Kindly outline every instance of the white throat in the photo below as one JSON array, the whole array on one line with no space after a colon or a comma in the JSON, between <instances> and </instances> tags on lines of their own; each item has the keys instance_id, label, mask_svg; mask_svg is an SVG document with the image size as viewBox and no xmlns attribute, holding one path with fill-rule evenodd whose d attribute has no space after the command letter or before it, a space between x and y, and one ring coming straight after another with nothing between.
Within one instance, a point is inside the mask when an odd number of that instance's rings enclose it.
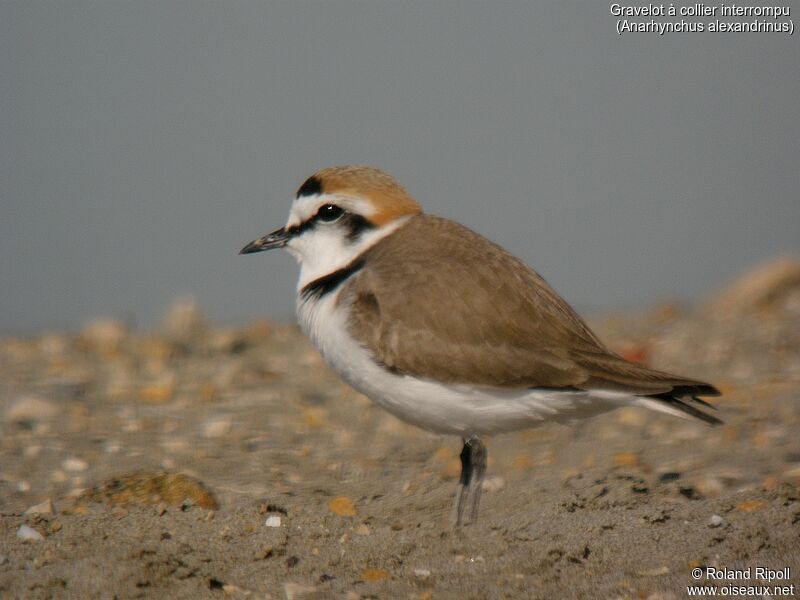
<instances>
[{"instance_id":1,"label":"white throat","mask_svg":"<svg viewBox=\"0 0 800 600\"><path fill-rule=\"evenodd\" d=\"M356 240L350 240L336 224L326 224L322 223L290 240L285 248L299 261L300 271L297 289L299 291L305 286L313 281L348 265L368 248L403 225L411 217L401 217L386 225L362 232ZM292 209L287 227L302 222L308 215L310 208L318 206L325 196L313 196L298 199ZM331 202L342 205L351 204L353 199L344 202L342 198L331 197Z\"/></svg>"}]
</instances>

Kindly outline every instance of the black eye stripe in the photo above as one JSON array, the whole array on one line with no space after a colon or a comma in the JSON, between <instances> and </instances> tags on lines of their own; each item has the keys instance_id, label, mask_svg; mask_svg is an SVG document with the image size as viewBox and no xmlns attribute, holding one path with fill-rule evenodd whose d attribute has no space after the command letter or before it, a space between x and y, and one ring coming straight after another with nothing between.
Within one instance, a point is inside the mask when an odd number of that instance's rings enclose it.
<instances>
[{"instance_id":1,"label":"black eye stripe","mask_svg":"<svg viewBox=\"0 0 800 600\"><path fill-rule=\"evenodd\" d=\"M373 229L374 225L364 217L358 214L348 213L345 220L348 231L347 238L350 242L354 242L366 231Z\"/></svg>"},{"instance_id":2,"label":"black eye stripe","mask_svg":"<svg viewBox=\"0 0 800 600\"><path fill-rule=\"evenodd\" d=\"M347 232L346 237L349 242L354 242L360 238L361 234L376 227L371 222L361 215L349 212L336 205L331 204L327 204L320 207L315 214L300 224L287 228L286 233L294 237L302 234L307 230L315 228L319 222L328 223L339 221L341 227L345 228Z\"/></svg>"}]
</instances>

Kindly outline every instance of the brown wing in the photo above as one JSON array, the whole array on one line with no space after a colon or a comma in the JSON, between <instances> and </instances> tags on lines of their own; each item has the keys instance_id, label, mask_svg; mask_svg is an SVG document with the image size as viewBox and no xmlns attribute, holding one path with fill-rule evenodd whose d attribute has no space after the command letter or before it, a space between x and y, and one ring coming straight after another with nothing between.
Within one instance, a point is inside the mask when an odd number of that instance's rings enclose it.
<instances>
[{"instance_id":1,"label":"brown wing","mask_svg":"<svg viewBox=\"0 0 800 600\"><path fill-rule=\"evenodd\" d=\"M415 376L447 382L511 388L528 387L562 387L619 389L638 394L660 394L681 387L714 390L700 382L655 371L630 363L608 350L575 312L552 289L536 272L501 248L461 225L438 217L419 215L365 252L362 270L345 285L340 301L352 303L351 332L387 368Z\"/></svg>"}]
</instances>

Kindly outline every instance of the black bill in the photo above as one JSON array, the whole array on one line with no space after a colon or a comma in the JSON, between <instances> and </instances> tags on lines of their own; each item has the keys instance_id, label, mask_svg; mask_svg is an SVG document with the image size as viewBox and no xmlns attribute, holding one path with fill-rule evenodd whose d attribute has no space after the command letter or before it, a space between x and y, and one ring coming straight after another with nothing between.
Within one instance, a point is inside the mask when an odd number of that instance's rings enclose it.
<instances>
[{"instance_id":1,"label":"black bill","mask_svg":"<svg viewBox=\"0 0 800 600\"><path fill-rule=\"evenodd\" d=\"M241 249L239 254L247 254L259 252L271 249L284 247L292 235L287 232L285 228L281 228L265 236L250 242Z\"/></svg>"}]
</instances>

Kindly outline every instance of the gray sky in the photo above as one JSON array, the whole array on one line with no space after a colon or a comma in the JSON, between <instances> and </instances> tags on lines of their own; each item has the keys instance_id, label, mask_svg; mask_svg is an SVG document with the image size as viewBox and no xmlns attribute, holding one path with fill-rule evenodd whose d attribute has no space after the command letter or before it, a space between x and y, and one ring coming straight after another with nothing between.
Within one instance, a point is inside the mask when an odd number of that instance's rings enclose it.
<instances>
[{"instance_id":1,"label":"gray sky","mask_svg":"<svg viewBox=\"0 0 800 600\"><path fill-rule=\"evenodd\" d=\"M666 296L696 301L747 267L771 256L800 251L800 54L797 35L754 33L617 34L608 2L331 1L242 2L0 1L0 332L77 327L96 315L118 316L152 326L174 296L193 295L218 323L238 323L257 316L291 317L297 268L287 253L237 257L241 245L284 224L294 190L313 170L334 164L368 163L391 171L431 212L459 220L509 249L542 273L567 300L582 309L644 306Z\"/></svg>"}]
</instances>

